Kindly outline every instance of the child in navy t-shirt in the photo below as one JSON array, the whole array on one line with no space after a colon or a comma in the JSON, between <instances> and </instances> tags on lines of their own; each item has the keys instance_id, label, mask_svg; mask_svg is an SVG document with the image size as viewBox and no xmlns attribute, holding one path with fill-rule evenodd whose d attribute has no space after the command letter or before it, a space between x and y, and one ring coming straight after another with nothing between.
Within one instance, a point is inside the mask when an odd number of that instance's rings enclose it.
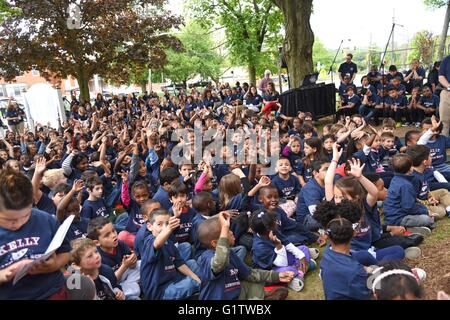
<instances>
[{"instance_id":1,"label":"child in navy t-shirt","mask_svg":"<svg viewBox=\"0 0 450 320\"><path fill-rule=\"evenodd\" d=\"M68 241L64 240L62 244L50 258L44 263L34 266L25 277L20 280L13 286L12 281L20 267L43 255L56 233L58 226L56 219L48 213L31 208L33 200L32 186L30 181L24 174L6 171L1 171L0 176L0 205L0 300L15 299L27 300L48 299L57 296L65 296L68 291L64 277L60 269L67 264L70 258L70 246Z\"/></svg>"},{"instance_id":2,"label":"child in navy t-shirt","mask_svg":"<svg viewBox=\"0 0 450 320\"><path fill-rule=\"evenodd\" d=\"M142 255L141 250L144 241L147 236L151 235L151 232L146 228L146 224L150 217L151 212L153 212L153 211L161 208L161 206L158 201L152 199L148 199L142 206L141 209L141 213L143 218L145 222L144 227L140 228L135 237L134 244L134 251L139 261L141 256Z\"/></svg>"},{"instance_id":3,"label":"child in navy t-shirt","mask_svg":"<svg viewBox=\"0 0 450 320\"><path fill-rule=\"evenodd\" d=\"M98 176L92 176L86 183L86 188L89 194L89 198L84 202L83 207L81 213L81 217L89 219L93 219L100 216L105 217L109 217L109 211L106 205L106 201L102 198L103 192L103 182Z\"/></svg>"},{"instance_id":4,"label":"child in navy t-shirt","mask_svg":"<svg viewBox=\"0 0 450 320\"><path fill-rule=\"evenodd\" d=\"M283 282L288 283L293 279L294 273L289 271L279 273L274 271L251 269L234 254L230 249L234 242L234 237L230 230L230 222L231 216L225 212L221 212L218 217L214 217L204 221L199 227L198 234L200 240L203 245L208 248L201 256L198 263L201 267L201 273L200 300L237 300L257 299L261 300L269 297L265 296L264 287L264 282ZM279 299L283 299L287 297L287 290L281 287L273 294ZM251 292L251 296L245 295Z\"/></svg>"},{"instance_id":5,"label":"child in navy t-shirt","mask_svg":"<svg viewBox=\"0 0 450 320\"><path fill-rule=\"evenodd\" d=\"M101 254L103 263L112 268L118 281L120 284L127 299L134 299L139 298L140 292L139 282L140 278L139 270L140 264L135 254L131 252L128 246L123 242L118 240L117 233L112 223L107 218L99 217L89 221L88 232L88 237L93 240L95 244L97 244L99 253Z\"/></svg>"},{"instance_id":6,"label":"child in navy t-shirt","mask_svg":"<svg viewBox=\"0 0 450 320\"><path fill-rule=\"evenodd\" d=\"M72 255L71 253L72 266L79 270L83 274L90 277L94 281L97 293L96 295L98 300L124 300L125 296L121 289L120 285L117 284L117 279L111 267L102 263L102 258L93 240L86 238L79 238L72 241Z\"/></svg>"},{"instance_id":7,"label":"child in navy t-shirt","mask_svg":"<svg viewBox=\"0 0 450 320\"><path fill-rule=\"evenodd\" d=\"M179 252L174 243L170 238L174 230L178 228L180 224L180 219L173 217L164 209L159 209L152 212L146 226L152 234L145 238L141 251L141 284L145 298L153 300L176 300L185 299L193 295L199 288L200 278L196 275L200 272L197 264L193 259L186 262L181 259Z\"/></svg>"}]
</instances>

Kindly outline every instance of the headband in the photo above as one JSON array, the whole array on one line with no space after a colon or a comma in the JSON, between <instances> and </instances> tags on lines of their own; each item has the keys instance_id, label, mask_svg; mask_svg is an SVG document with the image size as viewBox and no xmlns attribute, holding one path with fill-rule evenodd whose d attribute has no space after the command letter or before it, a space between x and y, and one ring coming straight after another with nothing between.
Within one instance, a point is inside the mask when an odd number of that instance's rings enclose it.
<instances>
[{"instance_id":1,"label":"headband","mask_svg":"<svg viewBox=\"0 0 450 320\"><path fill-rule=\"evenodd\" d=\"M395 269L383 273L377 276L374 281L372 285L372 291L375 293L376 286L384 279L392 275L404 275L412 277L417 281L417 277L412 273L408 271L400 269ZM378 272L381 268L379 268L374 271Z\"/></svg>"}]
</instances>

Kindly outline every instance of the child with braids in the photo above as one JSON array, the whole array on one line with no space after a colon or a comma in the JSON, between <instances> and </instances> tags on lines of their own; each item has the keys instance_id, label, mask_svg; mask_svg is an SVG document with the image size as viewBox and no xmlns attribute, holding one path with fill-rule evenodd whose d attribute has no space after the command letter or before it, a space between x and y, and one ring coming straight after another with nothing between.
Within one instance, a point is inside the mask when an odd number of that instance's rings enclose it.
<instances>
[{"instance_id":1,"label":"child with braids","mask_svg":"<svg viewBox=\"0 0 450 320\"><path fill-rule=\"evenodd\" d=\"M300 259L296 258L292 253L288 251L275 234L277 226L275 214L271 213L263 209L253 212L251 219L251 227L253 231L253 267L266 270L272 270L280 272L285 271L292 271L294 274L294 279L288 286L297 292L302 290L304 286L304 276L307 271L315 269L316 265L314 259L318 257L319 253L318 249L310 249L303 245L296 247L304 253L304 257Z\"/></svg>"}]
</instances>

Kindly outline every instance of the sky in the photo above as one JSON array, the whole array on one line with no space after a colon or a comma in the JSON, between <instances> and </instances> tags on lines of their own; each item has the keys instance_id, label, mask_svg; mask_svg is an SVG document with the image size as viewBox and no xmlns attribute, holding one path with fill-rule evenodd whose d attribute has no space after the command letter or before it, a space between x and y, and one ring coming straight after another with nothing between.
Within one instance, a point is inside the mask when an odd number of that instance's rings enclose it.
<instances>
[{"instance_id":1,"label":"sky","mask_svg":"<svg viewBox=\"0 0 450 320\"><path fill-rule=\"evenodd\" d=\"M369 46L372 38L372 43L384 48L392 27L392 20L395 9L395 22L405 27L396 26L394 35L396 44L408 43L417 31L424 30L432 31L436 35L440 35L445 14L445 8L435 10L427 9L421 0L313 0L314 12L311 18L311 25L315 36L321 40L328 49L337 49L342 39L346 39L344 43L344 47L352 48L356 47L360 48ZM175 14L182 14L184 0L169 0L169 7Z\"/></svg>"}]
</instances>

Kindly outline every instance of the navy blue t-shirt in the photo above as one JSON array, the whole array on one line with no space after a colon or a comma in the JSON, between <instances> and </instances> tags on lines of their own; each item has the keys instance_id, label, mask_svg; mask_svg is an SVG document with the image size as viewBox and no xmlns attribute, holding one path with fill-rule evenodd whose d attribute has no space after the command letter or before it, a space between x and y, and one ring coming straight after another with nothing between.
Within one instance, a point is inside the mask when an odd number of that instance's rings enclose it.
<instances>
[{"instance_id":1,"label":"navy blue t-shirt","mask_svg":"<svg viewBox=\"0 0 450 320\"><path fill-rule=\"evenodd\" d=\"M446 149L450 147L450 137L442 136L444 135L439 135L437 139L433 141L428 141L427 145L430 149L430 155L432 159L432 165L435 167L444 163L445 163L446 159Z\"/></svg>"},{"instance_id":2,"label":"navy blue t-shirt","mask_svg":"<svg viewBox=\"0 0 450 320\"><path fill-rule=\"evenodd\" d=\"M32 209L30 218L19 230L13 231L0 227L0 269L3 269L14 263L24 259L36 259L43 255L57 231L58 224L54 216L42 211L36 209ZM0 285L0 300L6 300L18 299L23 300L39 300L46 299L60 290L64 284L64 276L59 270L51 273L32 275L27 275L13 286L11 281ZM70 252L71 248L69 242L65 239L60 248L56 250L56 254Z\"/></svg>"},{"instance_id":3,"label":"navy blue t-shirt","mask_svg":"<svg viewBox=\"0 0 450 320\"><path fill-rule=\"evenodd\" d=\"M44 211L50 214L55 216L56 214L56 207L52 200L44 193L43 193L40 199L36 205L36 208L42 211Z\"/></svg>"},{"instance_id":4,"label":"navy blue t-shirt","mask_svg":"<svg viewBox=\"0 0 450 320\"><path fill-rule=\"evenodd\" d=\"M102 263L107 265L112 268L114 272L121 266L123 257L126 255L130 255L131 253L130 249L128 247L124 242L119 240L117 246L114 250L114 254L111 254L102 250L101 247L98 247L98 251L100 254L102 258Z\"/></svg>"},{"instance_id":5,"label":"navy blue t-shirt","mask_svg":"<svg viewBox=\"0 0 450 320\"><path fill-rule=\"evenodd\" d=\"M181 258L178 250L170 239L166 241L163 247L155 249L153 245L155 239L154 235L150 235L145 238L143 246L141 249L141 265L140 269L141 277L141 284L145 298L151 300L158 300L162 298L163 293L167 286L181 279L177 271L177 269L185 263Z\"/></svg>"},{"instance_id":6,"label":"navy blue t-shirt","mask_svg":"<svg viewBox=\"0 0 450 320\"><path fill-rule=\"evenodd\" d=\"M386 102L386 104L393 106L395 106L401 108L405 108L407 105L407 100L405 96L400 96L400 94L397 98L387 97Z\"/></svg>"},{"instance_id":7,"label":"navy blue t-shirt","mask_svg":"<svg viewBox=\"0 0 450 320\"><path fill-rule=\"evenodd\" d=\"M133 234L136 234L139 229L144 225L145 221L141 212L140 205L132 199L130 199L130 203L127 209L129 216L128 222L126 228L127 231Z\"/></svg>"},{"instance_id":8,"label":"navy blue t-shirt","mask_svg":"<svg viewBox=\"0 0 450 320\"><path fill-rule=\"evenodd\" d=\"M198 238L198 229L201 223L206 220L206 217L198 213L196 213L192 220L191 237L193 244L195 252L194 253L194 259L197 260L200 256L206 249L201 243L199 239Z\"/></svg>"},{"instance_id":9,"label":"navy blue t-shirt","mask_svg":"<svg viewBox=\"0 0 450 320\"><path fill-rule=\"evenodd\" d=\"M322 281L326 300L369 300L371 293L367 286L368 275L363 266L355 259L351 256L340 253L334 251L328 246L325 251L320 263L320 274Z\"/></svg>"},{"instance_id":10,"label":"navy blue t-shirt","mask_svg":"<svg viewBox=\"0 0 450 320\"><path fill-rule=\"evenodd\" d=\"M309 210L309 206L321 204L320 203L324 200L325 196L325 189L319 185L316 179L311 179L302 189L299 194L297 203L296 212L296 220L301 223L303 223L306 216L311 215L311 213Z\"/></svg>"},{"instance_id":11,"label":"navy blue t-shirt","mask_svg":"<svg viewBox=\"0 0 450 320\"><path fill-rule=\"evenodd\" d=\"M109 212L105 202L102 198L95 201L87 200L84 203L81 212L81 216L90 220L101 216L102 217L108 218L109 216Z\"/></svg>"},{"instance_id":12,"label":"navy blue t-shirt","mask_svg":"<svg viewBox=\"0 0 450 320\"><path fill-rule=\"evenodd\" d=\"M83 237L86 237L87 233L88 223L89 225L89 219L83 218L81 217L78 219L75 218L68 230L66 237L69 242L70 242L75 239Z\"/></svg>"},{"instance_id":13,"label":"navy blue t-shirt","mask_svg":"<svg viewBox=\"0 0 450 320\"><path fill-rule=\"evenodd\" d=\"M350 62L350 63L345 62L341 64L338 70L338 72L342 74L343 78L346 74L347 75L351 77L356 73L358 72L357 66L354 62Z\"/></svg>"},{"instance_id":14,"label":"navy blue t-shirt","mask_svg":"<svg viewBox=\"0 0 450 320\"><path fill-rule=\"evenodd\" d=\"M179 217L180 221L180 225L177 229L173 231L172 236L173 234L175 238L175 242L179 243L186 242L191 242L190 236L192 227L192 223L193 219L196 214L196 212L191 208L183 208L182 211L181 215ZM173 214L173 209L171 208L170 207L169 212L172 216Z\"/></svg>"},{"instance_id":15,"label":"navy blue t-shirt","mask_svg":"<svg viewBox=\"0 0 450 320\"><path fill-rule=\"evenodd\" d=\"M172 204L169 198L168 192L166 191L160 186L157 191L155 195L153 196L153 200L157 200L160 203L161 207L167 210L169 210L172 206Z\"/></svg>"},{"instance_id":16,"label":"navy blue t-shirt","mask_svg":"<svg viewBox=\"0 0 450 320\"><path fill-rule=\"evenodd\" d=\"M365 251L371 248L372 244L372 229L370 223L369 224L365 211L363 214L362 220L361 218L359 229L357 231L357 235L352 238L351 243L351 250L354 251Z\"/></svg>"},{"instance_id":17,"label":"navy blue t-shirt","mask_svg":"<svg viewBox=\"0 0 450 320\"><path fill-rule=\"evenodd\" d=\"M446 56L448 57L445 57L440 65L439 72L439 76L443 76L448 80L446 81L450 81L450 55Z\"/></svg>"},{"instance_id":18,"label":"navy blue t-shirt","mask_svg":"<svg viewBox=\"0 0 450 320\"><path fill-rule=\"evenodd\" d=\"M294 176L293 175L289 175L288 181L283 179L278 175L276 175L272 180L272 184L275 185L278 190L278 191L280 198L285 199L293 200L298 193L300 192L301 186L298 179Z\"/></svg>"},{"instance_id":19,"label":"navy blue t-shirt","mask_svg":"<svg viewBox=\"0 0 450 320\"><path fill-rule=\"evenodd\" d=\"M250 268L245 263L241 261L233 251L229 250L229 263L221 273L217 274L212 273L211 261L216 252L209 249L204 252L199 259L199 265L201 269L201 273L200 280L201 278L200 295L199 300L234 300L239 297L241 288L240 281L246 279L250 274Z\"/></svg>"},{"instance_id":20,"label":"navy blue t-shirt","mask_svg":"<svg viewBox=\"0 0 450 320\"><path fill-rule=\"evenodd\" d=\"M151 235L151 233L147 228L145 225L144 226L140 228L136 234L134 242L134 251L138 259L140 259L142 255L141 249L142 249L144 242L145 238Z\"/></svg>"},{"instance_id":21,"label":"navy blue t-shirt","mask_svg":"<svg viewBox=\"0 0 450 320\"><path fill-rule=\"evenodd\" d=\"M430 108L435 109L439 107L440 101L439 97L438 96L433 94L431 97L429 97L421 96L418 102L421 105L427 108Z\"/></svg>"},{"instance_id":22,"label":"navy blue t-shirt","mask_svg":"<svg viewBox=\"0 0 450 320\"><path fill-rule=\"evenodd\" d=\"M258 234L254 234L253 237L252 252L253 268L266 270L270 270L274 267L273 263L276 259L277 255L275 251L275 246L273 242L269 239L262 238Z\"/></svg>"}]
</instances>

